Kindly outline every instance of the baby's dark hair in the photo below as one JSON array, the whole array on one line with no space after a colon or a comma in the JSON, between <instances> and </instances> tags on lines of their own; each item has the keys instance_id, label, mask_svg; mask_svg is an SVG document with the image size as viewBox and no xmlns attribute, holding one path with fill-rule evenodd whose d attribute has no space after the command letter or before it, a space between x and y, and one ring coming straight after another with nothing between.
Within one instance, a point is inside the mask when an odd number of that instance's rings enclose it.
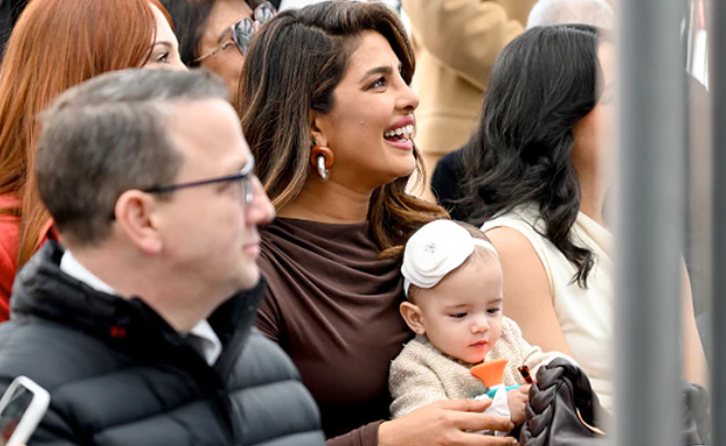
<instances>
[{"instance_id":1,"label":"baby's dark hair","mask_svg":"<svg viewBox=\"0 0 726 446\"><path fill-rule=\"evenodd\" d=\"M499 257L497 252L493 249L489 249L481 246L475 245L473 253L458 267L448 273L447 276L455 271L465 267L475 261L488 262L493 261L499 262ZM484 232L475 226L464 222L451 220L468 231L472 238L482 240L491 244L491 242ZM422 289L411 283L408 292L408 300L413 303L415 303L415 295ZM494 248L493 243L491 248Z\"/></svg>"}]
</instances>

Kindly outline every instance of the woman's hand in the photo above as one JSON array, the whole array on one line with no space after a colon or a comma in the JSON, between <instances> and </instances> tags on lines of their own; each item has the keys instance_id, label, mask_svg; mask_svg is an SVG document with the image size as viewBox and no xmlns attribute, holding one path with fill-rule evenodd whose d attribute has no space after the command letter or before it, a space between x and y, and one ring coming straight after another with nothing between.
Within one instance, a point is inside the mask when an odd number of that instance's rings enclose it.
<instances>
[{"instance_id":1,"label":"woman's hand","mask_svg":"<svg viewBox=\"0 0 726 446\"><path fill-rule=\"evenodd\" d=\"M441 401L422 407L403 417L387 422L382 423L379 428L379 446L508 446L516 443L515 439L508 437L497 437L473 433L477 431L488 430L507 432L511 431L514 426L510 420L481 413L491 405L491 400L458 399Z\"/></svg>"},{"instance_id":2,"label":"woman's hand","mask_svg":"<svg viewBox=\"0 0 726 446\"><path fill-rule=\"evenodd\" d=\"M516 424L522 424L525 420L525 410L531 385L523 385L516 389L511 390L507 392L507 399L512 421Z\"/></svg>"}]
</instances>

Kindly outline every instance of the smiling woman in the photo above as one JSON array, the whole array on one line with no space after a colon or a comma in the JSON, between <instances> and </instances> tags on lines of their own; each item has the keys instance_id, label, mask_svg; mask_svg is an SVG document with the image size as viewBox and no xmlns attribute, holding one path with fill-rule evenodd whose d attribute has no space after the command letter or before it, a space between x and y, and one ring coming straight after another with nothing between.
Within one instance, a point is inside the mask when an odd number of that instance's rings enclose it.
<instances>
[{"instance_id":1,"label":"smiling woman","mask_svg":"<svg viewBox=\"0 0 726 446\"><path fill-rule=\"evenodd\" d=\"M170 26L168 15L158 0L34 0L25 9L11 35L0 70L0 120L3 124L0 130L0 322L8 317L8 301L16 270L23 266L45 240L56 237L51 220L36 191L33 177L26 174L33 169L38 126L37 116L59 93L94 76L110 71L137 67L183 69L177 50L178 44Z\"/></svg>"},{"instance_id":2,"label":"smiling woman","mask_svg":"<svg viewBox=\"0 0 726 446\"><path fill-rule=\"evenodd\" d=\"M410 335L397 310L403 298L400 260L394 255L412 233L430 221L447 217L445 210L406 194L407 179L419 166L417 148L413 141L418 97L409 87L415 64L411 47L399 18L382 4L355 2L324 2L297 10L286 10L268 22L250 45L240 85L240 107L243 130L258 164L258 174L280 217L262 230L260 268L268 280L268 294L260 309L257 324L262 332L280 344L292 358L319 406L329 446L454 445L482 438L465 430L506 429L510 421L465 411L483 411L488 403L463 400L434 403L401 418L389 422L388 368ZM511 444L511 439L493 438L482 444Z\"/></svg>"}]
</instances>

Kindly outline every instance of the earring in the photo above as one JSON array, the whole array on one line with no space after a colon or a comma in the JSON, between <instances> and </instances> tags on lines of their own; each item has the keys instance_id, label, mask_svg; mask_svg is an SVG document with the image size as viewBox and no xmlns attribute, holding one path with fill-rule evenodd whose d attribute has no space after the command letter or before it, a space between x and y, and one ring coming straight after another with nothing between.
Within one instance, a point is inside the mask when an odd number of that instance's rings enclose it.
<instances>
[{"instance_id":1,"label":"earring","mask_svg":"<svg viewBox=\"0 0 726 446\"><path fill-rule=\"evenodd\" d=\"M332 166L335 159L333 151L329 147L320 146L314 143L315 144L311 150L310 161L312 165L316 168L319 176L323 181L327 181L329 177L329 170Z\"/></svg>"}]
</instances>

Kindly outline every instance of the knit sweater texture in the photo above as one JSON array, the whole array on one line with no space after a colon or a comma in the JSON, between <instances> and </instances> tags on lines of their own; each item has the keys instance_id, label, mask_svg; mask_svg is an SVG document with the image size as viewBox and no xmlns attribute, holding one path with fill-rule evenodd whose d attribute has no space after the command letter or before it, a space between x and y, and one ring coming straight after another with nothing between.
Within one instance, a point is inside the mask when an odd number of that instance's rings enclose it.
<instances>
[{"instance_id":1,"label":"knit sweater texture","mask_svg":"<svg viewBox=\"0 0 726 446\"><path fill-rule=\"evenodd\" d=\"M401 417L420 407L440 400L464 398L472 398L486 393L488 389L484 383L470 373L471 364L467 364L446 355L433 346L424 335L419 335L405 345L403 350L391 365L389 380L390 389L393 399L390 410L393 417ZM526 364L534 377L539 367L558 357L563 357L574 363L572 359L559 352L544 352L538 347L530 345L522 336L521 331L513 320L503 317L501 336L492 349L485 357L485 362L505 358L509 360L503 375L503 383L507 386L526 384L516 368Z\"/></svg>"}]
</instances>

